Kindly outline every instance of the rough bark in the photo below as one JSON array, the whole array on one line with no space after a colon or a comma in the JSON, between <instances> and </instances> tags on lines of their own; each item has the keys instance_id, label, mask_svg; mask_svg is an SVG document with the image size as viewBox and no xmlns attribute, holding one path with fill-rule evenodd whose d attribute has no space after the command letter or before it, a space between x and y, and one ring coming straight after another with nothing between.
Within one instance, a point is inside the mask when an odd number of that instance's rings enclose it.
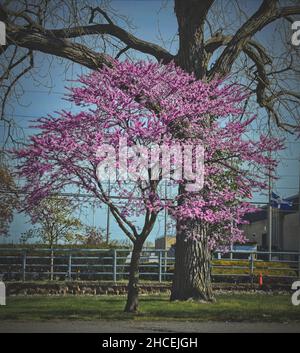
<instances>
[{"instance_id":1,"label":"rough bark","mask_svg":"<svg viewBox=\"0 0 300 353\"><path fill-rule=\"evenodd\" d=\"M212 292L210 261L211 256L208 244L207 229L202 224L194 225L190 224L192 233L197 232L198 239L187 238L186 230L182 231L180 222L179 222L177 231L176 242L175 270L173 283L172 285L171 300L186 300L191 299L205 301L214 301L213 290Z\"/></svg>"},{"instance_id":2,"label":"rough bark","mask_svg":"<svg viewBox=\"0 0 300 353\"><path fill-rule=\"evenodd\" d=\"M131 313L137 312L138 308L138 298L139 290L138 286L139 278L139 270L140 258L143 245L143 241L141 239L137 239L134 244L133 250L132 253L130 266L129 273L128 292L127 296L127 300L124 311L127 312L133 312Z\"/></svg>"},{"instance_id":3,"label":"rough bark","mask_svg":"<svg viewBox=\"0 0 300 353\"><path fill-rule=\"evenodd\" d=\"M206 64L206 54L204 48L204 22L209 9L214 1L212 0L199 1L195 0L175 0L175 11L177 18L179 30L179 49L176 61L184 70L190 73L194 73L199 78L203 78L206 73L205 62Z\"/></svg>"}]
</instances>

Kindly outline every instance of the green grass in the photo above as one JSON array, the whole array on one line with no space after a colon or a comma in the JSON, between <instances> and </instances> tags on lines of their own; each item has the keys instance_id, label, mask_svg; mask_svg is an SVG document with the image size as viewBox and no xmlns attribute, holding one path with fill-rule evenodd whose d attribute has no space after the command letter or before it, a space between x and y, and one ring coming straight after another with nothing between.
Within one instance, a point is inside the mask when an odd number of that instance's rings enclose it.
<instances>
[{"instance_id":1,"label":"green grass","mask_svg":"<svg viewBox=\"0 0 300 353\"><path fill-rule=\"evenodd\" d=\"M125 296L70 296L44 297L40 296L14 297L9 297L6 306L0 306L0 320L50 320L54 319L81 320L126 320L130 319L139 320L188 320L205 321L209 320L220 321L254 321L277 322L296 321L300 322L300 306L292 306L290 295L266 294L228 294L217 296L217 302L209 304L194 302L169 302L167 295L147 296L141 296L140 301L140 312L137 314L127 314L123 312L125 301Z\"/></svg>"}]
</instances>

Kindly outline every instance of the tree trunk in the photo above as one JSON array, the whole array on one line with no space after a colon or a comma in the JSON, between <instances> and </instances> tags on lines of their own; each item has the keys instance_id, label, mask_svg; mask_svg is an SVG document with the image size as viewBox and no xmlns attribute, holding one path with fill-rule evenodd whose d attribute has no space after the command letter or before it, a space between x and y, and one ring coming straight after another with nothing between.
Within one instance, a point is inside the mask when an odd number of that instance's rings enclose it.
<instances>
[{"instance_id":1,"label":"tree trunk","mask_svg":"<svg viewBox=\"0 0 300 353\"><path fill-rule=\"evenodd\" d=\"M208 246L208 230L203 224L195 222L190 223L178 220L176 229L175 268L171 294L171 300L186 300L192 298L197 300L214 301L212 289L210 270L210 261L211 255ZM197 78L204 80L206 79L207 59L204 47L204 22L208 11L213 2L212 0L205 0L201 1L193 0L175 0L175 10L177 18L179 30L179 50L176 62L181 68L190 73L194 73ZM192 238L188 238L188 234L198 234L197 240L192 240ZM184 194L184 186L179 187L179 195Z\"/></svg>"},{"instance_id":2,"label":"tree trunk","mask_svg":"<svg viewBox=\"0 0 300 353\"><path fill-rule=\"evenodd\" d=\"M138 286L139 278L139 269L140 257L143 245L143 241L139 239L137 239L134 244L131 259L129 274L128 292L126 305L124 311L127 312L137 312L138 308L138 296L139 290Z\"/></svg>"},{"instance_id":3,"label":"tree trunk","mask_svg":"<svg viewBox=\"0 0 300 353\"><path fill-rule=\"evenodd\" d=\"M209 9L213 2L213 0L175 0L175 11L177 19L179 32L179 49L176 61L181 68L190 73L194 73L197 78L203 78L206 76L207 62L207 56L204 47L204 23Z\"/></svg>"},{"instance_id":4,"label":"tree trunk","mask_svg":"<svg viewBox=\"0 0 300 353\"><path fill-rule=\"evenodd\" d=\"M180 221L177 227L175 255L175 270L170 300L186 300L191 299L209 301L214 301L214 299L211 282L211 270L210 266L211 260L211 255L208 244L207 228L200 224L196 225L192 224L188 226L191 228L191 233L197 232L198 239L196 240L191 237L187 237L187 230L182 231Z\"/></svg>"}]
</instances>

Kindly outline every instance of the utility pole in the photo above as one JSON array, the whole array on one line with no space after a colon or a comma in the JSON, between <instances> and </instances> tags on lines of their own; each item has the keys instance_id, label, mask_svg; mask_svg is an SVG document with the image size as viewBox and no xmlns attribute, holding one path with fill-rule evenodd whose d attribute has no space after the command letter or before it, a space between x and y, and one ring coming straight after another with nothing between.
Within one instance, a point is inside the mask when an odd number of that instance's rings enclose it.
<instances>
[{"instance_id":1,"label":"utility pole","mask_svg":"<svg viewBox=\"0 0 300 353\"><path fill-rule=\"evenodd\" d=\"M108 245L109 241L110 225L110 209L108 205L107 206L107 214L106 231L106 242ZM110 196L110 180L108 180L108 189L107 194L109 198Z\"/></svg>"},{"instance_id":2,"label":"utility pole","mask_svg":"<svg viewBox=\"0 0 300 353\"><path fill-rule=\"evenodd\" d=\"M167 270L167 220L168 214L167 209L165 206L164 215L164 251L164 271L166 274ZM165 191L164 189L165 197L165 202L167 202L167 180L165 180Z\"/></svg>"},{"instance_id":3,"label":"utility pole","mask_svg":"<svg viewBox=\"0 0 300 353\"><path fill-rule=\"evenodd\" d=\"M268 217L268 228L269 244L268 248L269 254L269 261L273 260L272 259L272 238L273 224L272 219L273 215L272 210L272 201L271 197L272 193L272 181L269 181L269 198ZM271 177L268 178L271 180Z\"/></svg>"},{"instance_id":4,"label":"utility pole","mask_svg":"<svg viewBox=\"0 0 300 353\"><path fill-rule=\"evenodd\" d=\"M165 206L164 219L164 250L167 250L167 210ZM167 181L165 181L165 188L164 192L165 196L165 203L167 199Z\"/></svg>"},{"instance_id":5,"label":"utility pole","mask_svg":"<svg viewBox=\"0 0 300 353\"><path fill-rule=\"evenodd\" d=\"M93 227L95 227L95 200L93 203L93 207L92 205L93 209L92 208L93 215Z\"/></svg>"},{"instance_id":6,"label":"utility pole","mask_svg":"<svg viewBox=\"0 0 300 353\"><path fill-rule=\"evenodd\" d=\"M272 259L272 184L271 169L269 169L269 180L268 178L269 183L268 187L269 191L269 195L268 214L268 235L269 241L268 239L269 244L268 248L269 254L269 261L273 260ZM269 134L271 138L271 130L270 121L269 123ZM271 159L271 151L269 155Z\"/></svg>"}]
</instances>

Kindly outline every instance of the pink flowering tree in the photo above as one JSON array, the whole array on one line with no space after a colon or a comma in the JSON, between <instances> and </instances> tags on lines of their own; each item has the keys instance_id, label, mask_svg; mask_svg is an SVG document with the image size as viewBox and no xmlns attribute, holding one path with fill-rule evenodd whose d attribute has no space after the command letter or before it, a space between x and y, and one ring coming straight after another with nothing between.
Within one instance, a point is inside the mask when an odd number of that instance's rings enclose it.
<instances>
[{"instance_id":1,"label":"pink flowering tree","mask_svg":"<svg viewBox=\"0 0 300 353\"><path fill-rule=\"evenodd\" d=\"M255 117L248 117L242 124L239 120L246 94L239 86L215 80L209 83L203 83L173 64L163 65L143 62L133 63L116 61L113 68L105 68L79 78L79 86L70 90L69 99L81 108L75 113L63 111L55 115L38 119L35 123L38 133L32 136L28 146L14 153L20 160L19 173L26 181L24 187L26 194L25 207L30 209L52 194L60 192L70 187L93 194L101 204L108 205L113 216L124 234L132 241L133 246L125 311L134 312L138 307L139 260L143 245L151 232L160 211L166 209L177 221L177 228L182 234L182 241L200 244L199 260L202 264L203 298L208 300L212 298L210 282L210 253L212 249L238 241L245 241L238 225L242 223L244 214L252 209L243 199L249 198L255 189L265 187L265 176L274 170L276 162L268 156L270 152L281 148L281 142L263 135L254 141L243 136ZM159 186L169 162L169 183L182 191L172 201L161 198ZM198 163L197 146L201 146L204 166L202 184L198 189L192 186L199 185L197 175L192 173ZM104 174L112 178L113 183L109 195L106 191ZM170 158L168 163L157 148L163 146L170 151ZM180 149L189 145L190 159L183 159ZM180 254L176 254L176 266L180 266L181 261ZM200 223L202 228L192 227L187 225ZM122 144L125 140L127 145L125 150ZM178 149L172 151L174 144Z\"/></svg>"}]
</instances>

